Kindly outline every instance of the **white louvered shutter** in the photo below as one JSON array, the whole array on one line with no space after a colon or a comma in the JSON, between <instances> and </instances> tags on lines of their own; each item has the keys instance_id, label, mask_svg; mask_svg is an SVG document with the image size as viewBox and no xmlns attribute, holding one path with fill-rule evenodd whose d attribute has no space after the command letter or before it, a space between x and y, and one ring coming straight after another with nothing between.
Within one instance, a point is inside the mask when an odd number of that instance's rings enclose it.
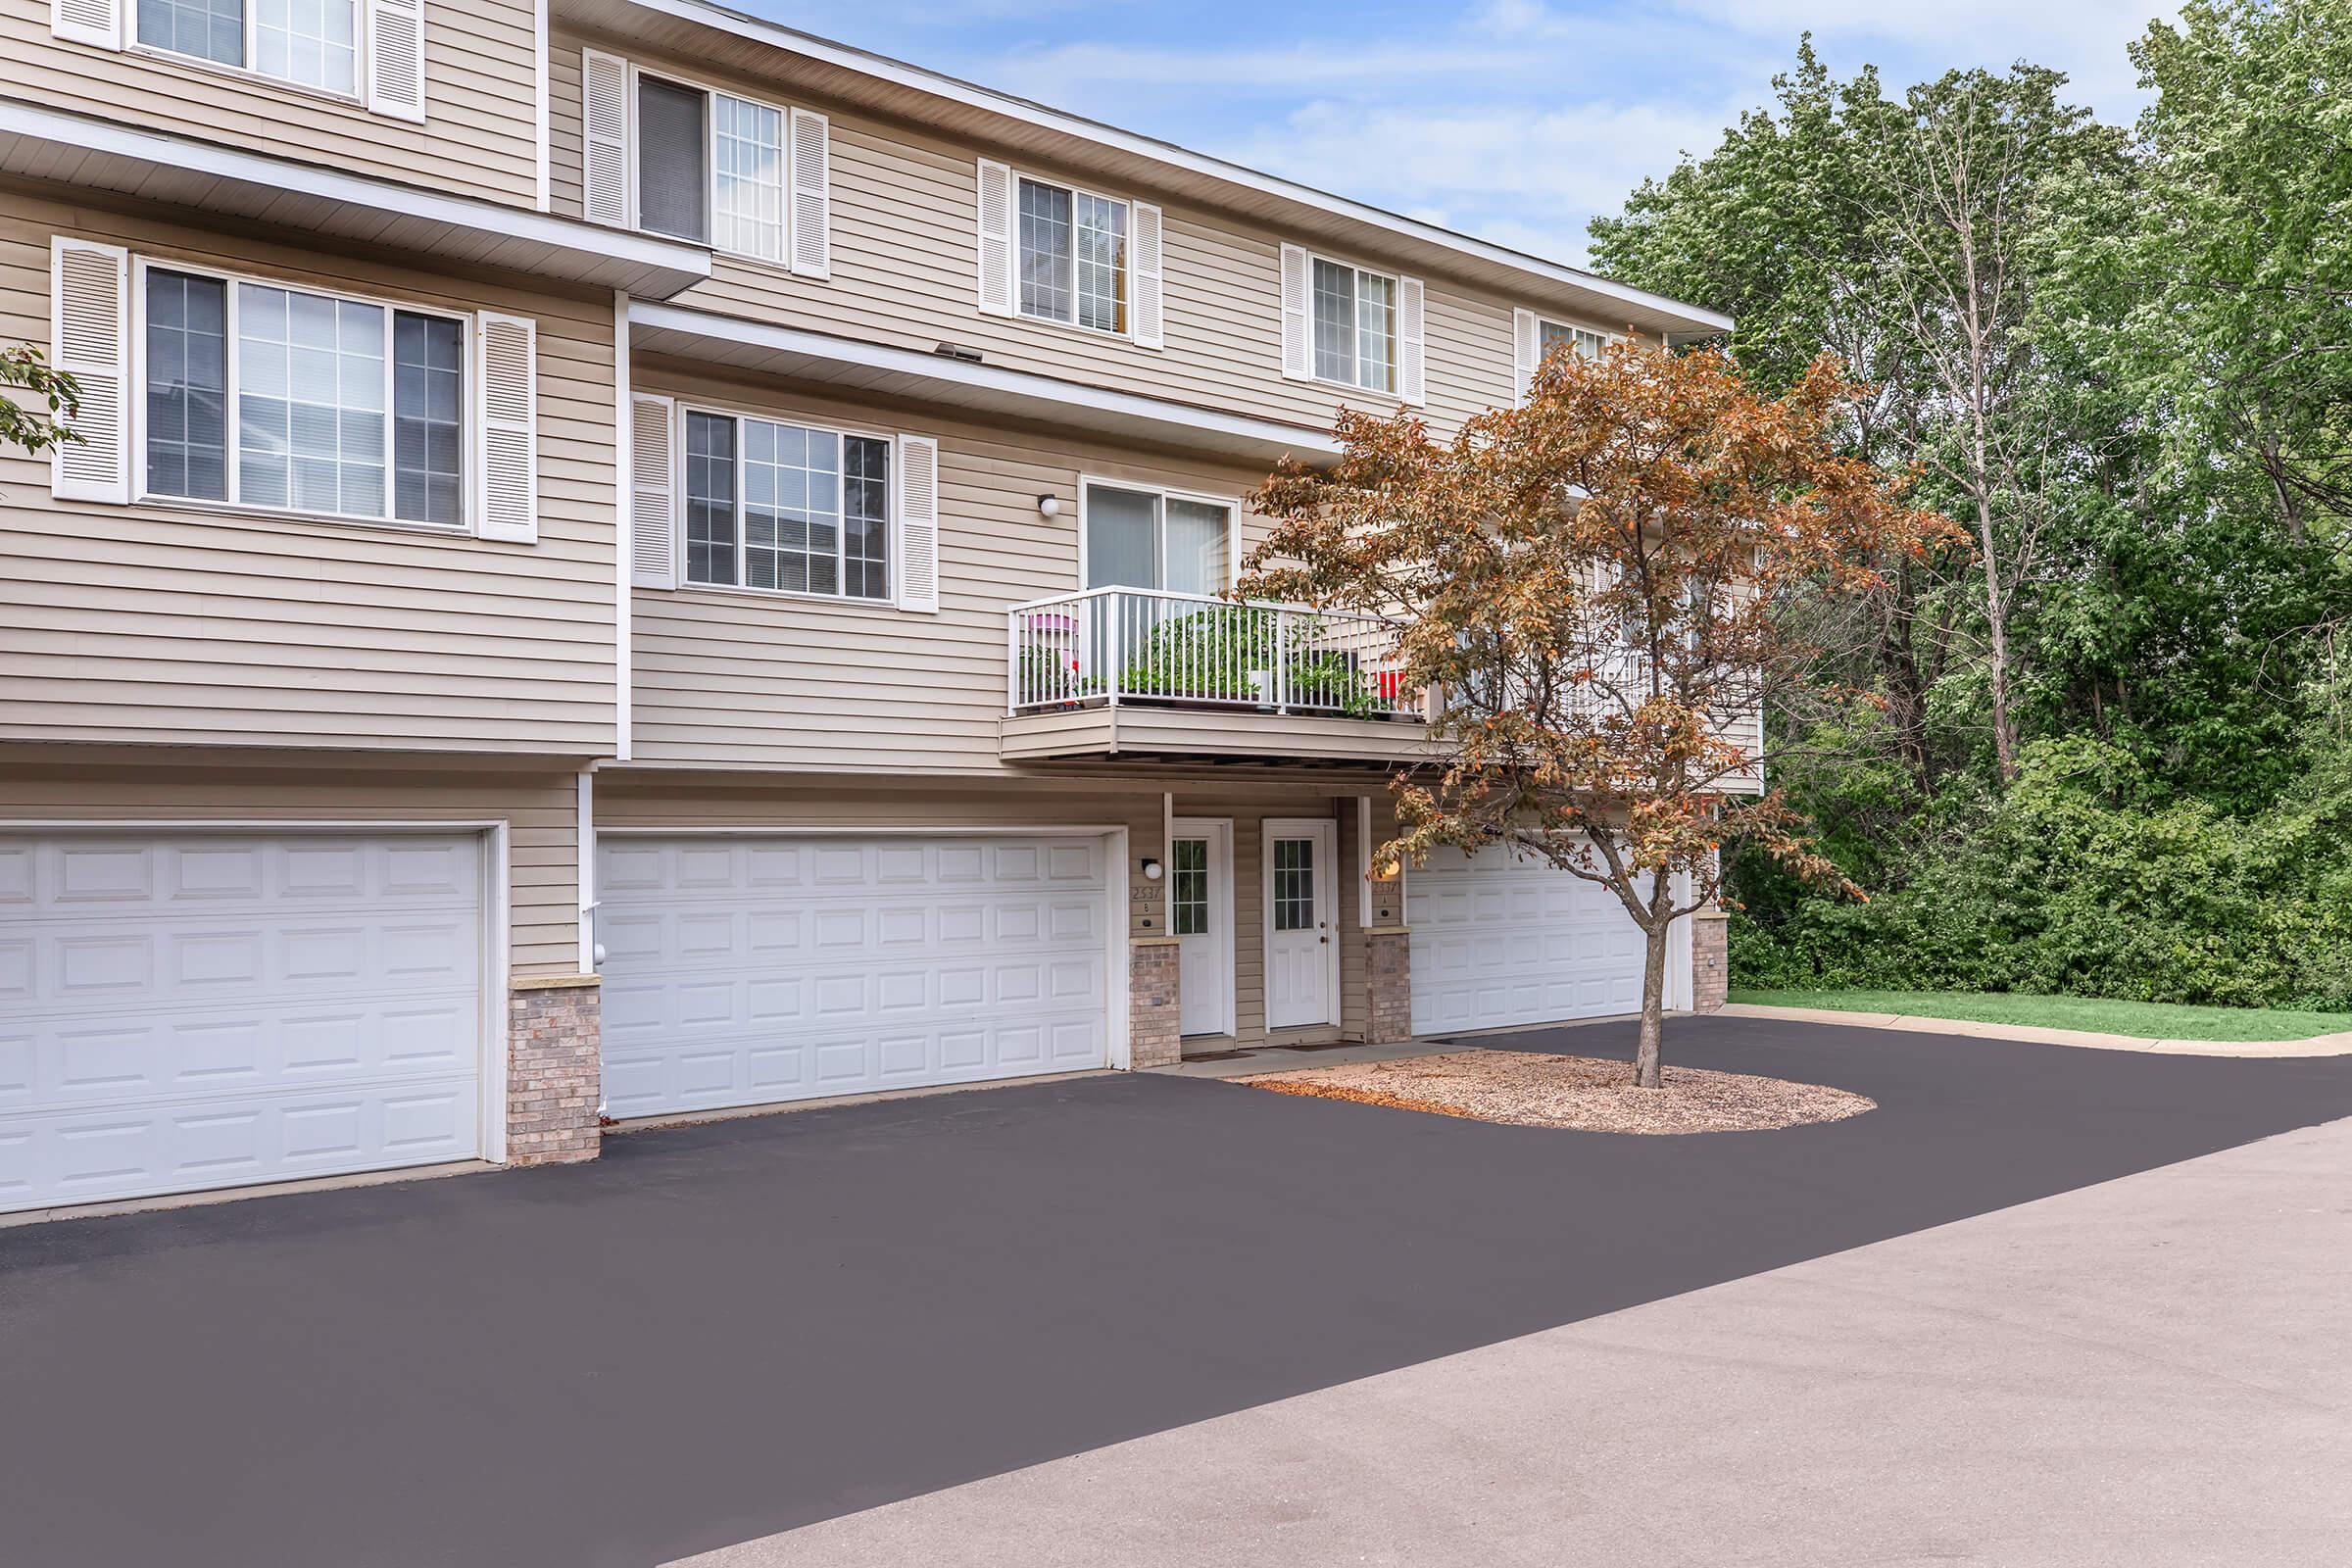
<instances>
[{"instance_id":1,"label":"white louvered shutter","mask_svg":"<svg viewBox=\"0 0 2352 1568\"><path fill-rule=\"evenodd\" d=\"M935 438L903 434L898 439L898 605L901 610L928 612L938 612L939 476L938 444Z\"/></svg>"},{"instance_id":2,"label":"white louvered shutter","mask_svg":"<svg viewBox=\"0 0 2352 1568\"><path fill-rule=\"evenodd\" d=\"M1533 311L1521 308L1514 311L1513 332L1514 352L1515 402L1524 406L1528 396L1534 375L1541 362L1541 336L1538 317Z\"/></svg>"},{"instance_id":3,"label":"white louvered shutter","mask_svg":"<svg viewBox=\"0 0 2352 1568\"><path fill-rule=\"evenodd\" d=\"M119 51L123 45L123 17L121 0L52 0L52 33L58 38Z\"/></svg>"},{"instance_id":4,"label":"white louvered shutter","mask_svg":"<svg viewBox=\"0 0 2352 1568\"><path fill-rule=\"evenodd\" d=\"M674 455L674 406L671 398L642 394L631 397L630 460L631 508L629 551L632 582L639 586L667 589L677 587L677 490Z\"/></svg>"},{"instance_id":5,"label":"white louvered shutter","mask_svg":"<svg viewBox=\"0 0 2352 1568\"><path fill-rule=\"evenodd\" d=\"M1398 395L1403 403L1417 407L1426 403L1424 324L1424 287L1420 279L1400 275L1397 280L1397 313L1396 318Z\"/></svg>"},{"instance_id":6,"label":"white louvered shutter","mask_svg":"<svg viewBox=\"0 0 2352 1568\"><path fill-rule=\"evenodd\" d=\"M1013 315L1013 179L1009 167L981 158L977 165L977 206L978 306L983 313L1002 316Z\"/></svg>"},{"instance_id":7,"label":"white louvered shutter","mask_svg":"<svg viewBox=\"0 0 2352 1568\"><path fill-rule=\"evenodd\" d=\"M367 105L374 113L421 122L426 119L425 69L425 22L422 0L368 0Z\"/></svg>"},{"instance_id":8,"label":"white louvered shutter","mask_svg":"<svg viewBox=\"0 0 2352 1568\"><path fill-rule=\"evenodd\" d=\"M1281 248L1282 374L1289 379L1310 379L1312 374L1311 336L1311 270L1308 253L1301 247L1285 243Z\"/></svg>"},{"instance_id":9,"label":"white louvered shutter","mask_svg":"<svg viewBox=\"0 0 2352 1568\"><path fill-rule=\"evenodd\" d=\"M57 498L121 504L129 500L129 314L128 254L123 248L54 236L51 361L53 368L73 373L78 385L78 411L65 423L80 440L59 444L52 452L52 491Z\"/></svg>"},{"instance_id":10,"label":"white louvered shutter","mask_svg":"<svg viewBox=\"0 0 2352 1568\"><path fill-rule=\"evenodd\" d=\"M604 225L626 227L630 222L629 72L625 59L587 49L582 56L583 212L587 220Z\"/></svg>"},{"instance_id":11,"label":"white louvered shutter","mask_svg":"<svg viewBox=\"0 0 2352 1568\"><path fill-rule=\"evenodd\" d=\"M475 389L477 502L474 530L480 538L533 544L537 535L536 365L534 320L485 312L476 317Z\"/></svg>"},{"instance_id":12,"label":"white louvered shutter","mask_svg":"<svg viewBox=\"0 0 2352 1568\"><path fill-rule=\"evenodd\" d=\"M790 112L791 265L793 271L818 277L829 276L829 129L826 116L796 108Z\"/></svg>"},{"instance_id":13,"label":"white louvered shutter","mask_svg":"<svg viewBox=\"0 0 2352 1568\"><path fill-rule=\"evenodd\" d=\"M1131 209L1131 253L1133 283L1132 338L1138 346L1155 349L1164 347L1163 221L1160 208L1136 202Z\"/></svg>"}]
</instances>

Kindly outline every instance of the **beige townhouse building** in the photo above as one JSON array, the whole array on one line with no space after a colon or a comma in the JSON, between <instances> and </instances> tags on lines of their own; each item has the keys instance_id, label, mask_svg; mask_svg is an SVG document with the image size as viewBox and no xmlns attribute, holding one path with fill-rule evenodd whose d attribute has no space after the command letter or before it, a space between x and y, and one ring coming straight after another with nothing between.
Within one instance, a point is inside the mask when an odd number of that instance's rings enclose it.
<instances>
[{"instance_id":1,"label":"beige townhouse building","mask_svg":"<svg viewBox=\"0 0 2352 1568\"><path fill-rule=\"evenodd\" d=\"M1245 499L1282 457L1329 458L1341 407L1414 408L1439 431L1515 396L1548 344L1721 331L1726 318L1137 135L688 0L0 0L12 74L0 97L0 340L36 344L81 381L78 444L0 465L0 1212L405 1166L590 1157L602 1123L906 1088L1175 1061L1182 1054L1465 1030L1626 1012L1639 1004L1641 948L1630 923L1586 883L1487 856L1368 879L1394 768L1428 754L1432 695L1400 689L1385 621L1225 598L1261 526ZM1702 1007L1721 992L1720 925L1702 918L1677 947L1670 1002Z\"/></svg>"}]
</instances>

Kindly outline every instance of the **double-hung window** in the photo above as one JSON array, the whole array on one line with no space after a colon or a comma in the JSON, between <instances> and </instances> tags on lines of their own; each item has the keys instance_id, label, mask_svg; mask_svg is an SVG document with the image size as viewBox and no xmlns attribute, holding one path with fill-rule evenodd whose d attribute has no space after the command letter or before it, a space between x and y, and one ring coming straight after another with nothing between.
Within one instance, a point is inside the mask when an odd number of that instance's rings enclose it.
<instances>
[{"instance_id":1,"label":"double-hung window","mask_svg":"<svg viewBox=\"0 0 2352 1568\"><path fill-rule=\"evenodd\" d=\"M357 0L137 0L134 37L141 46L253 72L273 78L341 95L356 96L360 89L360 23Z\"/></svg>"},{"instance_id":2,"label":"double-hung window","mask_svg":"<svg viewBox=\"0 0 2352 1568\"><path fill-rule=\"evenodd\" d=\"M1608 340L1604 334L1585 328L1546 319L1539 321L1539 357L1547 357L1555 347L1564 344L1580 357L1591 359L1599 357Z\"/></svg>"},{"instance_id":3,"label":"double-hung window","mask_svg":"<svg viewBox=\"0 0 2352 1568\"><path fill-rule=\"evenodd\" d=\"M737 587L859 600L891 598L889 533L891 443L884 438L689 408L684 423L685 580L692 585Z\"/></svg>"},{"instance_id":4,"label":"double-hung window","mask_svg":"<svg viewBox=\"0 0 2352 1568\"><path fill-rule=\"evenodd\" d=\"M1396 278L1316 257L1313 263L1313 349L1315 377L1380 392L1396 391Z\"/></svg>"},{"instance_id":5,"label":"double-hung window","mask_svg":"<svg viewBox=\"0 0 2352 1568\"><path fill-rule=\"evenodd\" d=\"M466 526L466 321L459 317L200 271L156 266L141 269L141 481L145 495L368 521L396 521L455 528Z\"/></svg>"},{"instance_id":6,"label":"double-hung window","mask_svg":"<svg viewBox=\"0 0 2352 1568\"><path fill-rule=\"evenodd\" d=\"M1018 307L1021 315L1119 334L1128 332L1128 203L1073 188L1022 177L1018 181Z\"/></svg>"}]
</instances>

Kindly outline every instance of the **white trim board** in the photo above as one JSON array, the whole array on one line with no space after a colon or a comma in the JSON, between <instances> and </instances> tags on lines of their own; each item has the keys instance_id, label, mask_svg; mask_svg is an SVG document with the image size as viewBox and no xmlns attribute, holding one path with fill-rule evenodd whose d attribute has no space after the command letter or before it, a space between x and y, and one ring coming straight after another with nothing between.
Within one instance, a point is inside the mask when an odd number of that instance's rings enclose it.
<instances>
[{"instance_id":1,"label":"white trim board","mask_svg":"<svg viewBox=\"0 0 2352 1568\"><path fill-rule=\"evenodd\" d=\"M711 264L706 248L606 228L522 207L447 194L308 164L124 125L0 96L0 172L47 181L136 195L212 214L275 223L395 251L407 251L665 297L709 277Z\"/></svg>"}]
</instances>

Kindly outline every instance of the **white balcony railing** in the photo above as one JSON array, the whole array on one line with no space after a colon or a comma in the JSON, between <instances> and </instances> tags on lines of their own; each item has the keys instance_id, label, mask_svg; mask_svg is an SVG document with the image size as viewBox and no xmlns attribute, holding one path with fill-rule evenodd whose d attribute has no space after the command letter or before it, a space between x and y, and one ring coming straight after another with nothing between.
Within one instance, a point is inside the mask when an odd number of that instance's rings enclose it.
<instances>
[{"instance_id":1,"label":"white balcony railing","mask_svg":"<svg viewBox=\"0 0 2352 1568\"><path fill-rule=\"evenodd\" d=\"M1006 612L1010 714L1130 704L1200 707L1382 720L1420 720L1424 712L1421 694L1402 689L1396 657L1398 625L1377 616L1127 588L1102 588L1016 605Z\"/></svg>"}]
</instances>

